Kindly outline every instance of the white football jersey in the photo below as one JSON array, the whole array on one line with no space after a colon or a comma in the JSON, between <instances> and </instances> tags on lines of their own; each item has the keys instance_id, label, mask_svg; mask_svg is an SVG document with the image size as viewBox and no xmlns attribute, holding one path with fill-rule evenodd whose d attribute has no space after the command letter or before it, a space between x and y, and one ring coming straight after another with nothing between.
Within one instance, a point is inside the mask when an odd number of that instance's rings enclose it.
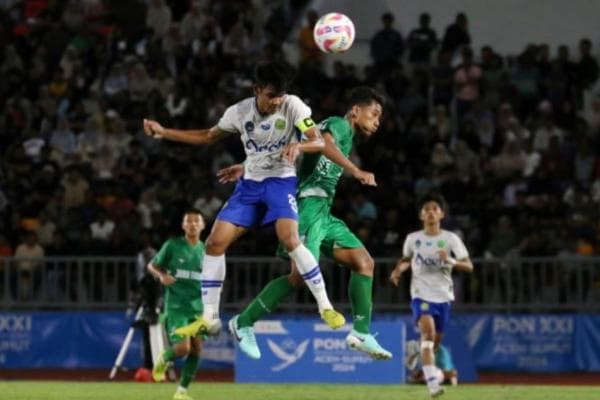
<instances>
[{"instance_id":1,"label":"white football jersey","mask_svg":"<svg viewBox=\"0 0 600 400\"><path fill-rule=\"evenodd\" d=\"M431 236L427 235L423 229L407 235L403 247L403 257L411 259L412 278L411 283L411 298L419 298L426 301L439 303L453 301L454 299L453 284L450 266L443 263L437 253L441 250L445 250L448 255L458 260L469 257L468 251L460 238L456 234L442 229L439 235Z\"/></svg>"},{"instance_id":2,"label":"white football jersey","mask_svg":"<svg viewBox=\"0 0 600 400\"><path fill-rule=\"evenodd\" d=\"M294 95L286 95L283 103L275 113L265 116L260 114L257 108L255 97L247 98L229 107L225 112L218 124L218 128L223 131L240 133L246 156L244 178L259 181L272 177L288 177L296 175L296 170L294 165L281 158L281 151L287 144L298 141L295 131L295 126L300 124L304 120L311 117L311 109L300 99Z\"/></svg>"}]
</instances>

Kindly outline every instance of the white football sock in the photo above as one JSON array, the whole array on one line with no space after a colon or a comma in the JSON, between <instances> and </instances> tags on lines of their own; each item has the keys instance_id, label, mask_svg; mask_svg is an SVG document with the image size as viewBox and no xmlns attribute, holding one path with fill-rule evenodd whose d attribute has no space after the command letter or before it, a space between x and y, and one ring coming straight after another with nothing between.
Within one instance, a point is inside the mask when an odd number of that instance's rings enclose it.
<instances>
[{"instance_id":1,"label":"white football sock","mask_svg":"<svg viewBox=\"0 0 600 400\"><path fill-rule=\"evenodd\" d=\"M309 250L301 243L296 249L288 253L290 257L295 263L300 273L308 287L312 293L318 305L319 312L321 312L325 309L334 309L327 295L325 284L320 268L317 261Z\"/></svg>"},{"instance_id":2,"label":"white football sock","mask_svg":"<svg viewBox=\"0 0 600 400\"><path fill-rule=\"evenodd\" d=\"M204 307L203 318L207 320L212 320L219 319L219 309L221 292L226 273L225 255L213 256L206 254L205 253L203 263L203 268L201 276L202 282L202 299Z\"/></svg>"},{"instance_id":3,"label":"white football sock","mask_svg":"<svg viewBox=\"0 0 600 400\"><path fill-rule=\"evenodd\" d=\"M430 392L437 391L439 388L439 384L437 376L436 366L434 365L424 365L422 369L424 374L425 380L428 388Z\"/></svg>"}]
</instances>

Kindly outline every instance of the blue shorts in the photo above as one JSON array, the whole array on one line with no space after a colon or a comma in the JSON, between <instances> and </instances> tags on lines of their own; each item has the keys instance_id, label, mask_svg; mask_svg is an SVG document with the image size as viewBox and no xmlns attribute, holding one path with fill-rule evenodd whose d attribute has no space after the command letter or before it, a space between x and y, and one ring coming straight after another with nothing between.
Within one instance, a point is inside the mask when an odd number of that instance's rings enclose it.
<instances>
[{"instance_id":1,"label":"blue shorts","mask_svg":"<svg viewBox=\"0 0 600 400\"><path fill-rule=\"evenodd\" d=\"M298 220L298 210L296 201L297 177L288 177L286 178L268 178L262 181L256 181L243 179L238 182L232 195L225 204L217 216L217 219L233 223L238 226L248 227L268 225L279 219L286 218Z\"/></svg>"},{"instance_id":2,"label":"blue shorts","mask_svg":"<svg viewBox=\"0 0 600 400\"><path fill-rule=\"evenodd\" d=\"M450 316L450 312L451 306L449 302L439 303L428 302L418 298L414 298L411 302L411 307L415 324L417 324L422 315L431 315L434 320L436 332L443 333Z\"/></svg>"}]
</instances>

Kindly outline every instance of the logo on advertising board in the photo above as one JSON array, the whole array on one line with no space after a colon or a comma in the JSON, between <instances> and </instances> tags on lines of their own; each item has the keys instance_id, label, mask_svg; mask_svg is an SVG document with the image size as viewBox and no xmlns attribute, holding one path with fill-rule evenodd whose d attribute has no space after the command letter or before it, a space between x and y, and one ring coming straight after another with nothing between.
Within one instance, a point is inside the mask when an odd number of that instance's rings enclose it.
<instances>
[{"instance_id":1,"label":"logo on advertising board","mask_svg":"<svg viewBox=\"0 0 600 400\"><path fill-rule=\"evenodd\" d=\"M283 362L270 368L274 371L279 371L284 369L295 363L305 355L309 342L309 338L298 344L292 339L286 339L279 345L270 339L267 339L268 346L276 357Z\"/></svg>"}]
</instances>

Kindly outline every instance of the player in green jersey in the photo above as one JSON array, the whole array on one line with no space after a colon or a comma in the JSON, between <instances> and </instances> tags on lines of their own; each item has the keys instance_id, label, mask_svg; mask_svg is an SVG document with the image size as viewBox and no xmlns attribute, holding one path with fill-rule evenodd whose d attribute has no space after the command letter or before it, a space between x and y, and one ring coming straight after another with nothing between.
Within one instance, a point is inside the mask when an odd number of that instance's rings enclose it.
<instances>
[{"instance_id":1,"label":"player in green jersey","mask_svg":"<svg viewBox=\"0 0 600 400\"><path fill-rule=\"evenodd\" d=\"M380 346L370 331L372 307L372 290L374 261L362 243L343 221L330 214L337 184L344 170L330 160L332 153L340 151L346 160L351 151L356 132L369 138L378 128L385 99L373 89L366 87L357 87L351 93L348 111L344 117L329 117L319 125L326 144L323 154L305 154L298 171L299 234L306 246L318 260L321 251L332 258L339 264L349 267L352 271L348 289L352 308L353 328L346 339L349 346L367 353L375 359L390 359L392 354ZM244 344L239 340L241 349L253 358L259 358L260 354L252 328L254 323L273 310L297 288L301 287L305 279L310 279L309 273L301 275L292 263L291 274L273 279L239 316L234 317L230 329L236 338L243 338L248 341ZM220 171L219 175L222 182L236 181L241 175L243 167L236 165ZM354 175L353 170L358 168L348 161L344 168ZM279 255L286 255L280 245ZM375 184L373 176L371 184Z\"/></svg>"},{"instance_id":2,"label":"player in green jersey","mask_svg":"<svg viewBox=\"0 0 600 400\"><path fill-rule=\"evenodd\" d=\"M183 337L174 333L175 329L186 325L195 320L197 316L202 315L203 309L202 299L199 295L201 291L201 280L202 262L205 250L204 244L199 237L205 226L204 220L199 211L192 209L184 213L182 226L185 236L167 240L147 267L151 274L157 278L165 287L163 320L172 346L164 351L160 356L152 372L154 381L164 381L167 364L179 357L187 356L182 370L180 385L172 399L177 400L192 400L187 393L187 389L196 372L202 347L202 338L198 336L192 337Z\"/></svg>"}]
</instances>

